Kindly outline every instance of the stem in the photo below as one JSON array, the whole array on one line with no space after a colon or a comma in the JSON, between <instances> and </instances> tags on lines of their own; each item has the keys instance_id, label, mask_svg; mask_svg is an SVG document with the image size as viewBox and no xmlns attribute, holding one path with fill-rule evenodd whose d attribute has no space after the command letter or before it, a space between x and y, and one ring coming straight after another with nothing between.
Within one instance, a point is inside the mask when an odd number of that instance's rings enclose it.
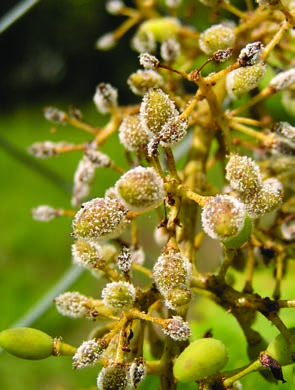
<instances>
[{"instance_id":1,"label":"stem","mask_svg":"<svg viewBox=\"0 0 295 390\"><path fill-rule=\"evenodd\" d=\"M292 24L287 20L284 20L280 28L277 33L276 33L272 39L265 48L261 56L262 60L265 60L277 44L278 44L285 33L287 31L291 28L292 28Z\"/></svg>"},{"instance_id":2,"label":"stem","mask_svg":"<svg viewBox=\"0 0 295 390\"><path fill-rule=\"evenodd\" d=\"M238 373L228 378L223 381L223 384L225 388L231 388L236 381L247 375L251 373L259 370L263 367L258 358L257 360L250 364L250 365L243 369Z\"/></svg>"},{"instance_id":3,"label":"stem","mask_svg":"<svg viewBox=\"0 0 295 390\"><path fill-rule=\"evenodd\" d=\"M231 121L230 123L230 127L233 129L250 136L251 137L253 137L261 141L266 144L266 145L271 146L273 142L273 137L272 135L264 134L241 124L234 121Z\"/></svg>"}]
</instances>

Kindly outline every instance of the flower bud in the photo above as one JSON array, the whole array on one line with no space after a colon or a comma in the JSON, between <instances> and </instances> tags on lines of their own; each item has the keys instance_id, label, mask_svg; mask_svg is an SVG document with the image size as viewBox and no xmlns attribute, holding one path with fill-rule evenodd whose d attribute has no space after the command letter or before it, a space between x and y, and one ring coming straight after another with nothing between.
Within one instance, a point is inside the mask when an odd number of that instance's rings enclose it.
<instances>
[{"instance_id":1,"label":"flower bud","mask_svg":"<svg viewBox=\"0 0 295 390\"><path fill-rule=\"evenodd\" d=\"M118 255L117 259L117 263L119 270L125 273L129 272L132 265L133 260L131 255L131 251L130 248L126 247L123 247L120 254Z\"/></svg>"},{"instance_id":2,"label":"flower bud","mask_svg":"<svg viewBox=\"0 0 295 390\"><path fill-rule=\"evenodd\" d=\"M180 54L180 45L178 41L172 38L169 38L163 42L160 49L161 53L161 57L168 63L172 63L176 61Z\"/></svg>"},{"instance_id":3,"label":"flower bud","mask_svg":"<svg viewBox=\"0 0 295 390\"><path fill-rule=\"evenodd\" d=\"M239 97L244 94L257 87L264 76L266 71L266 66L261 62L260 62L252 66L247 66L240 68L234 70L227 75L226 82L226 87L229 94L231 98L235 98Z\"/></svg>"},{"instance_id":4,"label":"flower bud","mask_svg":"<svg viewBox=\"0 0 295 390\"><path fill-rule=\"evenodd\" d=\"M100 372L97 379L97 386L99 390L128 390L133 389L131 380L129 372L129 366L126 364L115 363L103 368Z\"/></svg>"},{"instance_id":5,"label":"flower bud","mask_svg":"<svg viewBox=\"0 0 295 390\"><path fill-rule=\"evenodd\" d=\"M250 43L246 45L246 47L242 49L239 55L238 60L239 64L243 67L248 66L252 66L260 62L261 60L261 55L264 48L262 42L258 41L256 42Z\"/></svg>"},{"instance_id":6,"label":"flower bud","mask_svg":"<svg viewBox=\"0 0 295 390\"><path fill-rule=\"evenodd\" d=\"M286 89L295 82L295 68L282 72L278 74L273 78L269 84L269 87L273 88L276 92Z\"/></svg>"},{"instance_id":7,"label":"flower bud","mask_svg":"<svg viewBox=\"0 0 295 390\"><path fill-rule=\"evenodd\" d=\"M181 141L185 136L187 132L188 123L187 119L184 118L180 116L177 116L166 123L164 124L160 133L156 138L160 140L160 144L164 147L168 147L173 145Z\"/></svg>"},{"instance_id":8,"label":"flower bud","mask_svg":"<svg viewBox=\"0 0 295 390\"><path fill-rule=\"evenodd\" d=\"M274 131L275 129L275 134L274 141L272 147L272 152L275 154L285 155L290 156L294 156L295 154L295 127L291 125L287 122L280 122L275 125Z\"/></svg>"},{"instance_id":9,"label":"flower bud","mask_svg":"<svg viewBox=\"0 0 295 390\"><path fill-rule=\"evenodd\" d=\"M91 339L93 340L88 340L82 343L78 348L74 356L73 357L73 368L75 369L79 369L95 365L101 358L105 345L95 339Z\"/></svg>"},{"instance_id":10,"label":"flower bud","mask_svg":"<svg viewBox=\"0 0 295 390\"><path fill-rule=\"evenodd\" d=\"M143 127L141 123L139 115L127 115L123 120L119 128L119 137L120 141L128 151L135 151L137 152L145 150L149 141L150 137L147 131Z\"/></svg>"},{"instance_id":11,"label":"flower bud","mask_svg":"<svg viewBox=\"0 0 295 390\"><path fill-rule=\"evenodd\" d=\"M78 212L77 212L73 221L73 231L72 235L76 238L86 239L92 241L98 241L112 238L118 236L126 225L127 221L126 217L127 209L115 198L106 197L104 198L96 198L83 204Z\"/></svg>"},{"instance_id":12,"label":"flower bud","mask_svg":"<svg viewBox=\"0 0 295 390\"><path fill-rule=\"evenodd\" d=\"M236 248L241 246L244 242L248 240L252 227L251 220L247 215L245 205L235 198L228 195L218 195L208 200L203 208L201 218L204 231L212 238L222 241L224 245L230 248Z\"/></svg>"},{"instance_id":13,"label":"flower bud","mask_svg":"<svg viewBox=\"0 0 295 390\"><path fill-rule=\"evenodd\" d=\"M119 14L120 12L124 7L124 5L123 1L119 0L107 0L106 5L106 9L108 13L115 15Z\"/></svg>"},{"instance_id":14,"label":"flower bud","mask_svg":"<svg viewBox=\"0 0 295 390\"><path fill-rule=\"evenodd\" d=\"M146 374L146 366L144 361L143 358L139 357L138 359L137 357L131 365L129 370L129 374L131 379L132 385L131 389L136 388L137 388L137 386L144 378Z\"/></svg>"},{"instance_id":15,"label":"flower bud","mask_svg":"<svg viewBox=\"0 0 295 390\"><path fill-rule=\"evenodd\" d=\"M75 242L72 246L72 253L73 263L87 268L94 269L101 269L104 264L102 247L99 244L90 242L80 239Z\"/></svg>"},{"instance_id":16,"label":"flower bud","mask_svg":"<svg viewBox=\"0 0 295 390\"><path fill-rule=\"evenodd\" d=\"M145 93L140 109L140 113L141 121L144 127L151 133L157 136L161 131L163 126L168 122L175 119L179 114L176 108L174 103L167 94L166 94L160 89L151 89L146 95Z\"/></svg>"},{"instance_id":17,"label":"flower bud","mask_svg":"<svg viewBox=\"0 0 295 390\"><path fill-rule=\"evenodd\" d=\"M256 193L261 188L262 182L262 178L259 166L250 158L245 156L240 156L236 154L232 154L226 166L226 178L229 182L233 190L236 190L242 193Z\"/></svg>"},{"instance_id":18,"label":"flower bud","mask_svg":"<svg viewBox=\"0 0 295 390\"><path fill-rule=\"evenodd\" d=\"M110 112L117 107L118 92L117 91L114 87L109 84L105 83L101 83L96 87L96 92L93 99L96 106L99 112L104 113L108 113Z\"/></svg>"},{"instance_id":19,"label":"flower bud","mask_svg":"<svg viewBox=\"0 0 295 390\"><path fill-rule=\"evenodd\" d=\"M79 161L78 166L75 172L74 176L74 180L73 193L71 202L73 206L78 206L82 201L89 193L90 189L90 185L93 181L95 176L95 166L92 162L87 156L83 156L83 158Z\"/></svg>"},{"instance_id":20,"label":"flower bud","mask_svg":"<svg viewBox=\"0 0 295 390\"><path fill-rule=\"evenodd\" d=\"M295 329L294 327L289 329L289 330L291 334L291 344L289 344L285 337L280 333L268 346L266 350L266 352L282 366L285 366L294 363L295 340Z\"/></svg>"},{"instance_id":21,"label":"flower bud","mask_svg":"<svg viewBox=\"0 0 295 390\"><path fill-rule=\"evenodd\" d=\"M151 33L155 41L161 43L168 39L172 38L176 38L179 28L179 23L177 18L167 17L162 17L158 18L152 18L147 20L141 24L139 29L138 34Z\"/></svg>"},{"instance_id":22,"label":"flower bud","mask_svg":"<svg viewBox=\"0 0 295 390\"><path fill-rule=\"evenodd\" d=\"M72 144L65 142L59 142L55 143L50 141L46 141L42 142L38 142L33 144L28 148L28 152L34 156L34 157L44 159L52 157L57 155L65 148L69 148L74 144Z\"/></svg>"},{"instance_id":23,"label":"flower bud","mask_svg":"<svg viewBox=\"0 0 295 390\"><path fill-rule=\"evenodd\" d=\"M93 148L89 148L85 151L85 155L88 159L95 167L96 168L109 167L111 164L111 160L109 156L97 150L91 149Z\"/></svg>"},{"instance_id":24,"label":"flower bud","mask_svg":"<svg viewBox=\"0 0 295 390\"><path fill-rule=\"evenodd\" d=\"M149 89L153 88L157 88L161 87L164 83L162 76L155 71L150 69L145 69L147 70L139 70L135 73L131 74L128 79L127 82L132 92L137 95L142 96L146 93L147 93Z\"/></svg>"},{"instance_id":25,"label":"flower bud","mask_svg":"<svg viewBox=\"0 0 295 390\"><path fill-rule=\"evenodd\" d=\"M153 168L145 168L140 166L126 172L117 182L115 186L121 201L130 210L137 212L144 212L156 208L161 204L165 197L164 184L162 179Z\"/></svg>"},{"instance_id":26,"label":"flower bud","mask_svg":"<svg viewBox=\"0 0 295 390\"><path fill-rule=\"evenodd\" d=\"M287 113L292 116L295 116L295 90L293 86L292 89L284 90L282 93L282 104Z\"/></svg>"},{"instance_id":27,"label":"flower bud","mask_svg":"<svg viewBox=\"0 0 295 390\"><path fill-rule=\"evenodd\" d=\"M162 329L163 333L171 338L176 341L183 341L188 339L191 335L191 331L189 327L187 322L184 322L182 318L179 316L173 316L172 319L167 320L167 324Z\"/></svg>"},{"instance_id":28,"label":"flower bud","mask_svg":"<svg viewBox=\"0 0 295 390\"><path fill-rule=\"evenodd\" d=\"M177 300L172 303L167 299L170 293L177 288L182 289L189 286L190 281L191 277L192 269L191 265L188 259L179 252L174 250L169 251L164 253L157 259L157 261L154 266L153 271L154 280L158 289L161 294L165 299L166 306L172 309L176 309L175 303L177 303ZM187 302L185 300L185 305Z\"/></svg>"},{"instance_id":29,"label":"flower bud","mask_svg":"<svg viewBox=\"0 0 295 390\"><path fill-rule=\"evenodd\" d=\"M145 69L150 70L157 68L160 62L159 61L156 57L147 52L143 52L145 53L141 53L139 57L139 61L140 63Z\"/></svg>"},{"instance_id":30,"label":"flower bud","mask_svg":"<svg viewBox=\"0 0 295 390\"><path fill-rule=\"evenodd\" d=\"M110 32L103 35L97 40L95 45L96 49L101 50L109 50L113 48L116 45L117 41L114 34L111 32Z\"/></svg>"},{"instance_id":31,"label":"flower bud","mask_svg":"<svg viewBox=\"0 0 295 390\"><path fill-rule=\"evenodd\" d=\"M129 283L125 282L113 282L106 285L106 286L102 291L102 296L104 304L109 308L114 309L127 310L132 307L135 301L136 295L136 291L133 285Z\"/></svg>"},{"instance_id":32,"label":"flower bud","mask_svg":"<svg viewBox=\"0 0 295 390\"><path fill-rule=\"evenodd\" d=\"M244 200L248 214L253 217L258 217L275 210L280 207L283 197L283 187L281 183L277 178L271 178L264 181L262 186L260 190L255 194L247 194L244 196Z\"/></svg>"},{"instance_id":33,"label":"flower bud","mask_svg":"<svg viewBox=\"0 0 295 390\"><path fill-rule=\"evenodd\" d=\"M46 358L52 355L53 349L53 338L45 333L37 329L24 327L22 328L13 328L5 330L0 333L0 346L8 352L17 357L24 359L34 360L38 360Z\"/></svg>"},{"instance_id":34,"label":"flower bud","mask_svg":"<svg viewBox=\"0 0 295 390\"><path fill-rule=\"evenodd\" d=\"M62 215L64 210L52 208L51 206L45 205L41 205L36 208L32 209L32 215L33 219L44 222L47 222L56 218L57 217Z\"/></svg>"},{"instance_id":35,"label":"flower bud","mask_svg":"<svg viewBox=\"0 0 295 390\"><path fill-rule=\"evenodd\" d=\"M54 299L57 311L62 315L74 318L82 318L87 316L89 311L89 298L83 295L78 292L65 292Z\"/></svg>"},{"instance_id":36,"label":"flower bud","mask_svg":"<svg viewBox=\"0 0 295 390\"><path fill-rule=\"evenodd\" d=\"M156 49L156 43L154 37L152 33L148 31L142 31L144 32L137 31L137 32L131 41L131 45L132 49L140 53L149 52L154 52Z\"/></svg>"},{"instance_id":37,"label":"flower bud","mask_svg":"<svg viewBox=\"0 0 295 390\"><path fill-rule=\"evenodd\" d=\"M200 35L199 42L200 49L207 55L213 55L216 51L220 50L224 50L228 48L233 46L236 38L233 29L229 27L222 24L212 26L206 30Z\"/></svg>"},{"instance_id":38,"label":"flower bud","mask_svg":"<svg viewBox=\"0 0 295 390\"><path fill-rule=\"evenodd\" d=\"M46 107L44 110L44 115L47 120L58 124L66 124L68 120L68 117L66 113L54 107Z\"/></svg>"},{"instance_id":39,"label":"flower bud","mask_svg":"<svg viewBox=\"0 0 295 390\"><path fill-rule=\"evenodd\" d=\"M216 374L224 367L228 360L228 354L225 345L219 340L212 338L204 338L195 341L188 346L176 359L173 370L175 378L182 382L190 382L197 381L205 377L211 376Z\"/></svg>"}]
</instances>

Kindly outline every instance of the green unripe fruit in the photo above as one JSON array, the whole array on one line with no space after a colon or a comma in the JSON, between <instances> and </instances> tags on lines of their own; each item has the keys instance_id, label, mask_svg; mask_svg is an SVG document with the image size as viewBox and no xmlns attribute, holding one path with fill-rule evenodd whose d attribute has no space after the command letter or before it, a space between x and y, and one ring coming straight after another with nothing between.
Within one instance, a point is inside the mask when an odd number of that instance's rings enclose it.
<instances>
[{"instance_id":1,"label":"green unripe fruit","mask_svg":"<svg viewBox=\"0 0 295 390\"><path fill-rule=\"evenodd\" d=\"M216 374L224 367L228 360L228 354L225 345L219 340L212 338L204 338L195 341L188 346L177 358L174 365L173 372L176 379L183 382L188 382L197 381L205 377L211 376Z\"/></svg>"},{"instance_id":2,"label":"green unripe fruit","mask_svg":"<svg viewBox=\"0 0 295 390\"><path fill-rule=\"evenodd\" d=\"M244 225L240 232L235 236L229 239L223 241L224 246L228 248L235 249L240 248L249 238L251 234L252 230L252 220L247 214L244 221Z\"/></svg>"},{"instance_id":3,"label":"green unripe fruit","mask_svg":"<svg viewBox=\"0 0 295 390\"><path fill-rule=\"evenodd\" d=\"M15 356L23 359L36 360L44 359L52 355L53 349L53 338L45 333L37 329L24 327L22 328L14 328L5 330L0 333L0 346L4 349L11 354Z\"/></svg>"},{"instance_id":4,"label":"green unripe fruit","mask_svg":"<svg viewBox=\"0 0 295 390\"><path fill-rule=\"evenodd\" d=\"M161 43L169 38L176 38L179 28L179 23L176 18L166 17L161 18L156 18L150 19L142 23L138 32L137 33L138 35L145 34L152 34L155 41Z\"/></svg>"},{"instance_id":5,"label":"green unripe fruit","mask_svg":"<svg viewBox=\"0 0 295 390\"><path fill-rule=\"evenodd\" d=\"M291 345L287 342L286 338L280 333L268 346L266 350L267 353L273 358L282 366L288 365L294 363L295 353L295 327L288 329L291 334ZM292 351L293 348L293 353Z\"/></svg>"},{"instance_id":6,"label":"green unripe fruit","mask_svg":"<svg viewBox=\"0 0 295 390\"><path fill-rule=\"evenodd\" d=\"M222 24L217 24L219 25L214 25L209 28L203 32L200 36L199 43L200 48L205 54L210 55L219 50L224 50L228 48L233 46L235 41L235 34L233 29Z\"/></svg>"}]
</instances>

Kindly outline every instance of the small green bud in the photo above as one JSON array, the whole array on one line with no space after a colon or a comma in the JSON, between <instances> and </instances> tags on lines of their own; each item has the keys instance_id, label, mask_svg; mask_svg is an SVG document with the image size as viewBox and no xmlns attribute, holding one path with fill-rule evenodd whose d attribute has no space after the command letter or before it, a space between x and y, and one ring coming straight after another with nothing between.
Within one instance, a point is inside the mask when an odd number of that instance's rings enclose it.
<instances>
[{"instance_id":1,"label":"small green bud","mask_svg":"<svg viewBox=\"0 0 295 390\"><path fill-rule=\"evenodd\" d=\"M50 206L46 205L41 205L31 210L33 219L44 222L47 222L52 220L59 216L63 215L63 210L59 209L56 209Z\"/></svg>"},{"instance_id":2,"label":"small green bud","mask_svg":"<svg viewBox=\"0 0 295 390\"><path fill-rule=\"evenodd\" d=\"M156 57L147 52L144 52L140 54L139 59L140 64L147 70L149 70L156 69L158 66L160 62L159 61Z\"/></svg>"},{"instance_id":3,"label":"small green bud","mask_svg":"<svg viewBox=\"0 0 295 390\"><path fill-rule=\"evenodd\" d=\"M96 49L101 50L109 50L113 48L116 45L117 41L115 35L111 32L110 32L103 35L99 38L97 40L95 45Z\"/></svg>"},{"instance_id":4,"label":"small green bud","mask_svg":"<svg viewBox=\"0 0 295 390\"><path fill-rule=\"evenodd\" d=\"M128 151L134 151L139 152L145 150L150 139L150 135L148 133L143 127L141 123L140 116L138 115L127 115L123 120L119 128L119 137L120 141Z\"/></svg>"},{"instance_id":5,"label":"small green bud","mask_svg":"<svg viewBox=\"0 0 295 390\"><path fill-rule=\"evenodd\" d=\"M250 219L247 215L245 205L235 198L228 195L218 195L208 200L203 208L201 218L204 231L213 239L217 239L223 242L226 247L233 248L240 247L243 243L247 241L251 232L252 225Z\"/></svg>"},{"instance_id":6,"label":"small green bud","mask_svg":"<svg viewBox=\"0 0 295 390\"><path fill-rule=\"evenodd\" d=\"M168 63L172 63L176 61L180 54L180 45L178 41L173 38L169 38L163 42L160 49L162 58Z\"/></svg>"},{"instance_id":7,"label":"small green bud","mask_svg":"<svg viewBox=\"0 0 295 390\"><path fill-rule=\"evenodd\" d=\"M233 46L236 38L235 34L233 29L229 27L222 24L212 26L206 30L200 35L199 42L200 49L207 55L213 55L216 51L220 50L224 50L228 48Z\"/></svg>"},{"instance_id":8,"label":"small green bud","mask_svg":"<svg viewBox=\"0 0 295 390\"><path fill-rule=\"evenodd\" d=\"M130 210L137 212L144 212L156 208L161 204L165 197L164 184L162 179L153 168L145 168L140 166L126 172L117 182L115 186L121 201Z\"/></svg>"},{"instance_id":9,"label":"small green bud","mask_svg":"<svg viewBox=\"0 0 295 390\"><path fill-rule=\"evenodd\" d=\"M92 241L104 240L118 236L126 225L127 221L126 217L127 209L115 198L106 197L104 198L95 198L88 202L82 204L81 209L77 212L73 221L73 231L72 235L76 238L86 239Z\"/></svg>"},{"instance_id":10,"label":"small green bud","mask_svg":"<svg viewBox=\"0 0 295 390\"><path fill-rule=\"evenodd\" d=\"M23 327L25 328L14 328L5 330L0 333L0 346L8 352L17 357L24 359L34 360L38 360L46 358L52 355L53 351L53 338L45 333L37 329Z\"/></svg>"},{"instance_id":11,"label":"small green bud","mask_svg":"<svg viewBox=\"0 0 295 390\"><path fill-rule=\"evenodd\" d=\"M229 95L232 99L237 98L257 87L264 76L266 71L266 67L262 61L252 66L247 66L240 68L234 70L227 75L226 82L226 87Z\"/></svg>"},{"instance_id":12,"label":"small green bud","mask_svg":"<svg viewBox=\"0 0 295 390\"><path fill-rule=\"evenodd\" d=\"M179 24L178 19L170 17L162 17L160 18L154 18L147 20L141 24L139 30L136 34L142 34L151 33L155 41L161 43L168 39L176 38L179 28Z\"/></svg>"},{"instance_id":13,"label":"small green bud","mask_svg":"<svg viewBox=\"0 0 295 390\"><path fill-rule=\"evenodd\" d=\"M285 155L294 156L295 154L295 127L291 125L287 122L279 122L274 126L275 134L274 141L272 147L272 152L277 155Z\"/></svg>"},{"instance_id":14,"label":"small green bud","mask_svg":"<svg viewBox=\"0 0 295 390\"><path fill-rule=\"evenodd\" d=\"M160 89L151 89L146 95L145 93L140 109L140 115L143 126L146 130L155 135L158 135L161 131L163 126L168 122L175 119L179 114L176 108L174 103L167 94Z\"/></svg>"},{"instance_id":15,"label":"small green bud","mask_svg":"<svg viewBox=\"0 0 295 390\"><path fill-rule=\"evenodd\" d=\"M104 304L108 307L112 309L117 309L126 310L132 307L135 301L136 295L136 291L135 287L131 284L127 282L111 282L113 283L108 283L102 291L102 296Z\"/></svg>"},{"instance_id":16,"label":"small green bud","mask_svg":"<svg viewBox=\"0 0 295 390\"><path fill-rule=\"evenodd\" d=\"M173 370L175 378L182 382L188 382L197 381L205 377L211 376L216 374L224 367L228 360L228 354L225 345L219 340L212 338L204 338L195 341L188 346L176 359Z\"/></svg>"},{"instance_id":17,"label":"small green bud","mask_svg":"<svg viewBox=\"0 0 295 390\"><path fill-rule=\"evenodd\" d=\"M80 318L87 317L90 309L89 305L89 301L90 301L88 297L83 295L78 292L65 292L54 299L57 311L62 315L74 318Z\"/></svg>"},{"instance_id":18,"label":"small green bud","mask_svg":"<svg viewBox=\"0 0 295 390\"><path fill-rule=\"evenodd\" d=\"M177 143L181 141L185 136L187 132L188 125L188 121L184 118L180 116L177 116L169 121L163 125L162 129L157 138L160 142L160 143L163 147L167 147L172 146Z\"/></svg>"},{"instance_id":19,"label":"small green bud","mask_svg":"<svg viewBox=\"0 0 295 390\"><path fill-rule=\"evenodd\" d=\"M266 352L282 366L285 366L294 363L295 359L295 354L294 356L295 348L295 328L290 328L289 330L291 334L291 341L292 345L289 344L286 339L281 333L278 335L276 337L268 346L266 350Z\"/></svg>"},{"instance_id":20,"label":"small green bud","mask_svg":"<svg viewBox=\"0 0 295 390\"><path fill-rule=\"evenodd\" d=\"M131 48L139 53L150 52L154 52L156 49L156 43L153 34L149 31L137 31L131 41Z\"/></svg>"},{"instance_id":21,"label":"small green bud","mask_svg":"<svg viewBox=\"0 0 295 390\"><path fill-rule=\"evenodd\" d=\"M283 91L282 94L282 104L287 113L292 116L295 116L295 91L293 85L291 90L291 88Z\"/></svg>"},{"instance_id":22,"label":"small green bud","mask_svg":"<svg viewBox=\"0 0 295 390\"><path fill-rule=\"evenodd\" d=\"M276 92L281 91L286 89L295 82L295 70L294 68L283 72L281 72L274 77L269 84L269 87L273 88Z\"/></svg>"},{"instance_id":23,"label":"small green bud","mask_svg":"<svg viewBox=\"0 0 295 390\"><path fill-rule=\"evenodd\" d=\"M157 88L161 87L164 83L164 81L161 75L155 71L151 69L147 69L145 70L139 70L135 73L131 74L128 79L127 82L132 92L137 95L142 96L149 91L149 89L153 88Z\"/></svg>"},{"instance_id":24,"label":"small green bud","mask_svg":"<svg viewBox=\"0 0 295 390\"><path fill-rule=\"evenodd\" d=\"M48 107L44 108L44 115L47 120L58 124L66 124L68 121L68 115L64 112L54 107Z\"/></svg>"},{"instance_id":25,"label":"small green bud","mask_svg":"<svg viewBox=\"0 0 295 390\"><path fill-rule=\"evenodd\" d=\"M255 194L261 188L262 184L262 178L259 166L250 158L245 156L240 156L236 154L232 154L226 166L226 178L229 182L233 190L236 190L242 193L251 193Z\"/></svg>"}]
</instances>

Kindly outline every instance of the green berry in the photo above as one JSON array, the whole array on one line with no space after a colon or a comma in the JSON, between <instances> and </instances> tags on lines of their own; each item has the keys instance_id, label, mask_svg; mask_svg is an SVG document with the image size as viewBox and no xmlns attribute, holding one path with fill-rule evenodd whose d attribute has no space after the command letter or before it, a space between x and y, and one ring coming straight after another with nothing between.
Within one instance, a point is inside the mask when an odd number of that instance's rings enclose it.
<instances>
[{"instance_id":1,"label":"green berry","mask_svg":"<svg viewBox=\"0 0 295 390\"><path fill-rule=\"evenodd\" d=\"M205 377L211 376L216 374L224 367L228 360L228 354L225 345L219 340L212 338L204 338L195 341L188 346L176 359L173 370L175 378L182 382L188 382L197 381Z\"/></svg>"},{"instance_id":2,"label":"green berry","mask_svg":"<svg viewBox=\"0 0 295 390\"><path fill-rule=\"evenodd\" d=\"M38 360L46 358L52 355L53 349L53 338L45 333L37 329L24 327L22 328L14 328L5 330L0 333L0 346L8 352L15 356L23 359L34 360Z\"/></svg>"},{"instance_id":3,"label":"green berry","mask_svg":"<svg viewBox=\"0 0 295 390\"><path fill-rule=\"evenodd\" d=\"M107 284L105 288L102 290L102 294L103 302L106 306L112 309L121 309L126 310L132 307L135 301L136 295L136 291L135 287L131 284L127 282L113 282Z\"/></svg>"},{"instance_id":4,"label":"green berry","mask_svg":"<svg viewBox=\"0 0 295 390\"><path fill-rule=\"evenodd\" d=\"M150 19L142 23L138 32L137 33L138 35L145 34L151 34L156 42L160 42L161 43L165 41L170 38L176 38L179 28L179 23L176 18L166 17L156 18Z\"/></svg>"},{"instance_id":5,"label":"green berry","mask_svg":"<svg viewBox=\"0 0 295 390\"><path fill-rule=\"evenodd\" d=\"M289 330L291 334L291 339L292 345L289 344L284 336L280 333L268 346L266 350L267 353L273 358L282 366L288 365L294 363L295 359L295 329L294 327L289 329ZM293 349L293 354L292 352Z\"/></svg>"},{"instance_id":6,"label":"green berry","mask_svg":"<svg viewBox=\"0 0 295 390\"><path fill-rule=\"evenodd\" d=\"M236 37L233 29L222 24L217 24L219 25L214 25L209 28L203 32L200 36L199 42L200 48L205 54L210 55L214 54L217 50L224 50L234 45L235 39Z\"/></svg>"}]
</instances>

